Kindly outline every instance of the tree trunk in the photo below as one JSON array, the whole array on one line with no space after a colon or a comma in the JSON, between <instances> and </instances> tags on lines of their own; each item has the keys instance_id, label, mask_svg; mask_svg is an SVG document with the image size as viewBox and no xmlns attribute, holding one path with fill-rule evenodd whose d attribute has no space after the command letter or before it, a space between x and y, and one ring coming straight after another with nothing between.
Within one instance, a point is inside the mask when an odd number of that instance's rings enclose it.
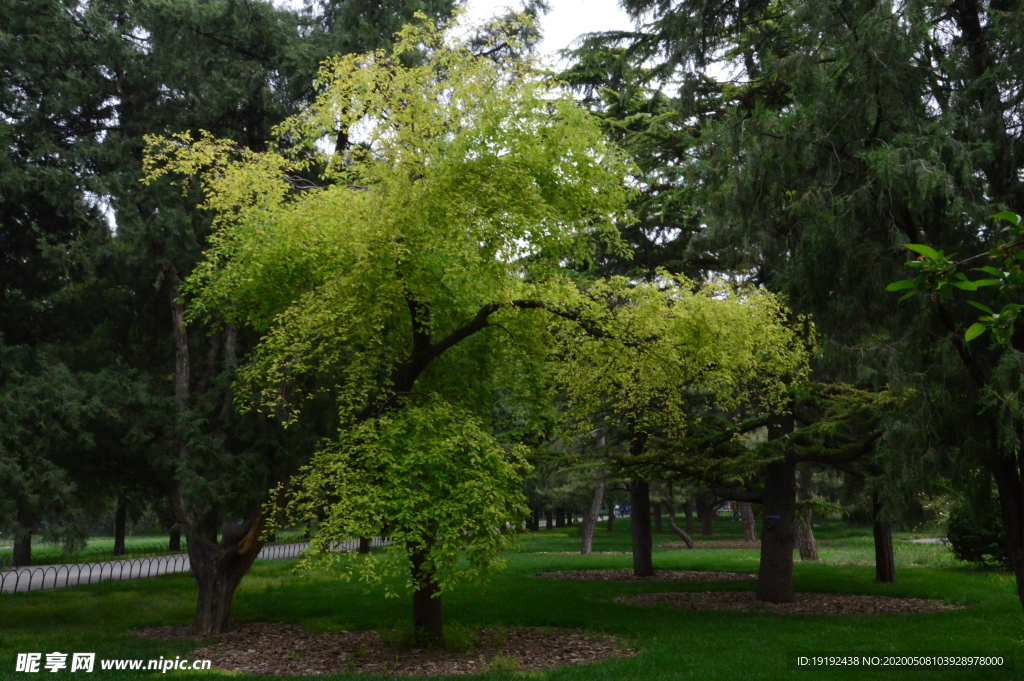
<instances>
[{"instance_id":1,"label":"tree trunk","mask_svg":"<svg viewBox=\"0 0 1024 681\"><path fill-rule=\"evenodd\" d=\"M582 554L588 554L592 553L592 547L593 537L602 503L604 490L604 483L598 483L594 488L592 500L589 510L583 521L581 536L582 536L581 551Z\"/></svg>"},{"instance_id":2,"label":"tree trunk","mask_svg":"<svg viewBox=\"0 0 1024 681\"><path fill-rule=\"evenodd\" d=\"M799 511L796 524L797 538L797 544L801 561L815 561L819 560L816 544L813 532L813 512L809 507ZM799 470L798 501L810 501L812 497L811 482L811 471L806 467Z\"/></svg>"},{"instance_id":3,"label":"tree trunk","mask_svg":"<svg viewBox=\"0 0 1024 681\"><path fill-rule=\"evenodd\" d=\"M759 600L774 603L788 603L794 600L793 579L793 554L795 539L795 466L784 461L770 464L765 468L764 511L757 596Z\"/></svg>"},{"instance_id":4,"label":"tree trunk","mask_svg":"<svg viewBox=\"0 0 1024 681\"><path fill-rule=\"evenodd\" d=\"M607 522L607 531L612 531L613 529L615 518L615 509L613 503L609 502L609 512Z\"/></svg>"},{"instance_id":5,"label":"tree trunk","mask_svg":"<svg viewBox=\"0 0 1024 681\"><path fill-rule=\"evenodd\" d=\"M663 532L663 521L661 505L656 503L654 507L655 523L655 528L656 532L661 533Z\"/></svg>"},{"instance_id":6,"label":"tree trunk","mask_svg":"<svg viewBox=\"0 0 1024 681\"><path fill-rule=\"evenodd\" d=\"M686 521L686 532L690 534L696 533L693 515L694 513L694 505L692 500L688 500L684 505L684 510Z\"/></svg>"},{"instance_id":7,"label":"tree trunk","mask_svg":"<svg viewBox=\"0 0 1024 681\"><path fill-rule=\"evenodd\" d=\"M553 511L550 509L545 509L544 513L545 517L545 529L549 530L554 528L553 519Z\"/></svg>"},{"instance_id":8,"label":"tree trunk","mask_svg":"<svg viewBox=\"0 0 1024 681\"><path fill-rule=\"evenodd\" d=\"M668 516L668 523L671 530L682 539L688 549L695 549L695 545L689 535L678 527L675 521L675 514L670 508L670 512ZM664 503L668 505L669 501Z\"/></svg>"},{"instance_id":9,"label":"tree trunk","mask_svg":"<svg viewBox=\"0 0 1024 681\"><path fill-rule=\"evenodd\" d=\"M175 553L181 551L181 529L176 528L169 531L169 545L168 550Z\"/></svg>"},{"instance_id":10,"label":"tree trunk","mask_svg":"<svg viewBox=\"0 0 1024 681\"><path fill-rule=\"evenodd\" d=\"M877 491L872 491L873 529L876 569L876 581L882 583L893 583L897 582L892 539L891 525L888 519L884 517L884 508Z\"/></svg>"},{"instance_id":11,"label":"tree trunk","mask_svg":"<svg viewBox=\"0 0 1024 681\"><path fill-rule=\"evenodd\" d=\"M567 509L566 518L566 527L572 527L575 522L575 509Z\"/></svg>"},{"instance_id":12,"label":"tree trunk","mask_svg":"<svg viewBox=\"0 0 1024 681\"><path fill-rule=\"evenodd\" d=\"M565 528L565 508L562 506L558 506L555 511L555 528Z\"/></svg>"},{"instance_id":13,"label":"tree trunk","mask_svg":"<svg viewBox=\"0 0 1024 681\"><path fill-rule=\"evenodd\" d=\"M757 541L756 524L752 504L748 502L740 502L739 507L744 533L744 540L748 542L753 542Z\"/></svg>"},{"instance_id":14,"label":"tree trunk","mask_svg":"<svg viewBox=\"0 0 1024 681\"><path fill-rule=\"evenodd\" d=\"M713 501L707 494L701 494L697 500L697 514L702 525L701 536L713 536L713 517L715 514L713 508Z\"/></svg>"},{"instance_id":15,"label":"tree trunk","mask_svg":"<svg viewBox=\"0 0 1024 681\"><path fill-rule=\"evenodd\" d=\"M636 577L654 576L652 553L653 546L651 529L649 484L646 480L633 479L631 483L631 531L632 537L633 571Z\"/></svg>"},{"instance_id":16,"label":"tree trunk","mask_svg":"<svg viewBox=\"0 0 1024 681\"><path fill-rule=\"evenodd\" d=\"M122 492L118 497L114 526L114 543L112 552L112 556L117 557L125 555L125 535L127 511L127 506L125 496Z\"/></svg>"},{"instance_id":17,"label":"tree trunk","mask_svg":"<svg viewBox=\"0 0 1024 681\"><path fill-rule=\"evenodd\" d=\"M257 539L262 529L263 523L253 523L246 535L235 541L225 538L222 544L213 543L203 532L193 532L186 530L187 546L192 573L198 588L198 599L191 632L198 636L218 635L229 630L231 604L236 589L256 558L264 543Z\"/></svg>"},{"instance_id":18,"label":"tree trunk","mask_svg":"<svg viewBox=\"0 0 1024 681\"><path fill-rule=\"evenodd\" d=\"M358 553L364 555L371 553L371 538L364 537L360 537L359 540Z\"/></svg>"},{"instance_id":19,"label":"tree trunk","mask_svg":"<svg viewBox=\"0 0 1024 681\"><path fill-rule=\"evenodd\" d=\"M439 645L442 639L443 631L440 590L433 577L422 568L428 558L427 550L412 553L410 557L412 565L412 576L415 589L413 596L413 616L414 636L418 645L433 647Z\"/></svg>"},{"instance_id":20,"label":"tree trunk","mask_svg":"<svg viewBox=\"0 0 1024 681\"><path fill-rule=\"evenodd\" d=\"M1003 454L997 458L994 473L999 493L1000 504L1011 562L1015 574L1018 597L1024 607L1024 488L1022 484L1019 464L1015 455ZM993 435L993 442L998 443L998 435Z\"/></svg>"},{"instance_id":21,"label":"tree trunk","mask_svg":"<svg viewBox=\"0 0 1024 681\"><path fill-rule=\"evenodd\" d=\"M29 512L19 509L17 515L18 530L15 536L15 540L13 545L12 566L17 567L31 566L32 562L32 534L35 528L34 516Z\"/></svg>"}]
</instances>

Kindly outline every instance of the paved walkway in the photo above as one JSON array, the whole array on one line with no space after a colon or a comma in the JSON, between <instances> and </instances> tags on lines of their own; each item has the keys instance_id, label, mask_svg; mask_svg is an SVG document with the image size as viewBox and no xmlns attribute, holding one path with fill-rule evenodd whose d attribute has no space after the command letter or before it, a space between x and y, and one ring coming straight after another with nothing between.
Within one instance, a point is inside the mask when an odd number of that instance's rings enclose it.
<instances>
[{"instance_id":1,"label":"paved walkway","mask_svg":"<svg viewBox=\"0 0 1024 681\"><path fill-rule=\"evenodd\" d=\"M191 571L188 554L172 555L78 564L42 565L0 571L0 593L33 591L109 581L123 581ZM269 560L295 558L309 546L308 541L295 543L266 545L261 549L258 559ZM358 541L350 541L336 546L337 551L348 551L358 548ZM379 537L373 540L374 547L384 545Z\"/></svg>"}]
</instances>

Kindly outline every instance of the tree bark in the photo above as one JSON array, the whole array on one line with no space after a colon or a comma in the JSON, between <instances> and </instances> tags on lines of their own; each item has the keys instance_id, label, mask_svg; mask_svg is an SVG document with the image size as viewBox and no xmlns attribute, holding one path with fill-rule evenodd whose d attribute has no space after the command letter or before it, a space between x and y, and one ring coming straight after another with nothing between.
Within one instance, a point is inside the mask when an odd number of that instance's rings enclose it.
<instances>
[{"instance_id":1,"label":"tree bark","mask_svg":"<svg viewBox=\"0 0 1024 681\"><path fill-rule=\"evenodd\" d=\"M645 480L635 479L631 481L631 525L633 564L633 571L635 576L642 577L654 575L652 552L653 546L651 528L649 483Z\"/></svg>"},{"instance_id":2,"label":"tree bark","mask_svg":"<svg viewBox=\"0 0 1024 681\"><path fill-rule=\"evenodd\" d=\"M797 538L797 544L801 561L818 561L819 557L813 531L813 512L809 507L799 511L796 524ZM805 467L799 471L798 501L810 501L812 497L811 483L811 471Z\"/></svg>"},{"instance_id":3,"label":"tree bark","mask_svg":"<svg viewBox=\"0 0 1024 681\"><path fill-rule=\"evenodd\" d=\"M702 536L713 536L713 518L714 514L713 507L713 502L709 495L701 494L698 498L696 504L698 517L701 522L702 527L701 532Z\"/></svg>"},{"instance_id":4,"label":"tree bark","mask_svg":"<svg viewBox=\"0 0 1024 681\"><path fill-rule=\"evenodd\" d=\"M609 512L607 522L607 531L612 531L613 529L615 518L616 518L614 504L609 501Z\"/></svg>"},{"instance_id":5,"label":"tree bark","mask_svg":"<svg viewBox=\"0 0 1024 681\"><path fill-rule=\"evenodd\" d=\"M249 523L249 531L241 538L234 538L231 532L226 532L221 544L211 541L206 532L194 532L186 529L187 547L192 573L198 588L197 604L192 627L194 635L207 636L220 634L230 630L230 614L233 596L243 577L247 573L263 545L258 538L262 531L263 522Z\"/></svg>"},{"instance_id":6,"label":"tree bark","mask_svg":"<svg viewBox=\"0 0 1024 681\"><path fill-rule=\"evenodd\" d=\"M744 540L748 542L753 542L757 541L756 524L752 504L748 502L740 502L739 507L744 533Z\"/></svg>"},{"instance_id":7,"label":"tree bark","mask_svg":"<svg viewBox=\"0 0 1024 681\"><path fill-rule=\"evenodd\" d=\"M114 543L112 552L112 556L117 557L125 555L125 535L127 512L127 505L124 493L119 493L118 498L114 526Z\"/></svg>"},{"instance_id":8,"label":"tree bark","mask_svg":"<svg viewBox=\"0 0 1024 681\"><path fill-rule=\"evenodd\" d=\"M582 536L581 549L581 554L588 554L592 553L592 547L594 532L597 524L604 493L604 483L598 483L594 488L592 502L583 522L581 536Z\"/></svg>"},{"instance_id":9,"label":"tree bark","mask_svg":"<svg viewBox=\"0 0 1024 681\"><path fill-rule=\"evenodd\" d=\"M371 538L364 537L360 537L359 540L358 553L365 555L371 553Z\"/></svg>"},{"instance_id":10,"label":"tree bark","mask_svg":"<svg viewBox=\"0 0 1024 681\"><path fill-rule=\"evenodd\" d=\"M19 567L30 566L32 563L32 534L35 528L34 516L29 512L19 508L17 514L18 529L13 546L12 567Z\"/></svg>"},{"instance_id":11,"label":"tree bark","mask_svg":"<svg viewBox=\"0 0 1024 681\"><path fill-rule=\"evenodd\" d=\"M877 491L872 491L873 527L876 570L876 581L882 583L893 583L897 582L892 539L891 524L884 514L884 508Z\"/></svg>"},{"instance_id":12,"label":"tree bark","mask_svg":"<svg viewBox=\"0 0 1024 681\"><path fill-rule=\"evenodd\" d=\"M562 506L558 506L555 511L555 528L565 528L565 508Z\"/></svg>"},{"instance_id":13,"label":"tree bark","mask_svg":"<svg viewBox=\"0 0 1024 681\"><path fill-rule=\"evenodd\" d=\"M548 508L544 510L545 522L545 529L549 530L554 528L553 519L553 511Z\"/></svg>"},{"instance_id":14,"label":"tree bark","mask_svg":"<svg viewBox=\"0 0 1024 681\"><path fill-rule=\"evenodd\" d=\"M668 518L668 523L671 530L682 539L688 549L695 549L695 545L694 543L688 534L679 528L675 521L675 513L670 511ZM664 503L668 505L669 501Z\"/></svg>"},{"instance_id":15,"label":"tree bark","mask_svg":"<svg viewBox=\"0 0 1024 681\"><path fill-rule=\"evenodd\" d=\"M181 529L176 528L169 531L169 544L168 548L169 552L181 552Z\"/></svg>"},{"instance_id":16,"label":"tree bark","mask_svg":"<svg viewBox=\"0 0 1024 681\"><path fill-rule=\"evenodd\" d=\"M793 554L795 539L795 466L786 461L770 463L766 468L763 513L763 524L757 594L758 600L774 603L788 603L794 601L793 578Z\"/></svg>"},{"instance_id":17,"label":"tree bark","mask_svg":"<svg viewBox=\"0 0 1024 681\"><path fill-rule=\"evenodd\" d=\"M684 505L684 510L686 521L686 531L690 534L696 533L695 527L693 515L694 515L694 505L692 500L688 500Z\"/></svg>"},{"instance_id":18,"label":"tree bark","mask_svg":"<svg viewBox=\"0 0 1024 681\"><path fill-rule=\"evenodd\" d=\"M413 601L413 623L415 635L418 644L430 647L439 645L442 639L443 633L442 614L440 590L433 578L424 568L428 558L428 554L426 550L411 553L412 573L414 586Z\"/></svg>"}]
</instances>

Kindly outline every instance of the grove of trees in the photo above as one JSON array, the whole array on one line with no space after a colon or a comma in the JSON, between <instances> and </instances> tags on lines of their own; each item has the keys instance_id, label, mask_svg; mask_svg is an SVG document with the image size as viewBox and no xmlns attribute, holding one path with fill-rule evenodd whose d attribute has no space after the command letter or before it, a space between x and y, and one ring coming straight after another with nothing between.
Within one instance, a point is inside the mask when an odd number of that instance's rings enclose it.
<instances>
[{"instance_id":1,"label":"grove of trees","mask_svg":"<svg viewBox=\"0 0 1024 681\"><path fill-rule=\"evenodd\" d=\"M486 582L523 528L582 517L582 550L590 552L601 506L630 505L634 574L653 575L652 526L663 521L692 548L694 510L708 533L716 507L734 500L749 538L762 540L758 598L775 603L793 600L793 553L815 561L814 513L861 512L874 529L877 581L896 581L891 528L925 522L929 499L952 503L958 528L982 528L999 504L1005 545L1024 605L1024 481L1021 476L1022 258L1022 9L970 3L801 0L792 3L622 0L636 26L584 37L561 75L542 70L534 58L540 2L461 33L451 21L454 0L324 0L293 9L261 1L10 0L0 14L0 192L0 533L13 541L16 563L31 563L33 535L81 547L94 519L113 514L122 552L126 518L148 508L185 539L197 588L194 632L213 635L229 629L232 597L271 532L283 525L301 525L313 535L307 558L412 597L414 626L427 643L442 637L442 594L461 581ZM332 553L337 541L390 538L390 548L354 558Z\"/></svg>"}]
</instances>

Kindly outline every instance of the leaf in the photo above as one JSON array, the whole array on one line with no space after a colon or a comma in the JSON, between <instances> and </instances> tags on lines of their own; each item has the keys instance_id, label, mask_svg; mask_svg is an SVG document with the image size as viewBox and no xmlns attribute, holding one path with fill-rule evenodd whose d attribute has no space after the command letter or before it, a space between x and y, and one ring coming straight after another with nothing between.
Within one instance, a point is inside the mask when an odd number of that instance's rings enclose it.
<instances>
[{"instance_id":1,"label":"leaf","mask_svg":"<svg viewBox=\"0 0 1024 681\"><path fill-rule=\"evenodd\" d=\"M940 258L939 254L933 249L927 246L919 244L905 244L904 247L912 251L925 256L933 260L939 260Z\"/></svg>"},{"instance_id":2,"label":"leaf","mask_svg":"<svg viewBox=\"0 0 1024 681\"><path fill-rule=\"evenodd\" d=\"M981 310L989 314L995 314L993 310L986 306L982 304L975 301L967 301L969 305Z\"/></svg>"},{"instance_id":3,"label":"leaf","mask_svg":"<svg viewBox=\"0 0 1024 681\"><path fill-rule=\"evenodd\" d=\"M998 285L1002 283L1000 280L994 279L984 279L972 282L975 287L982 287Z\"/></svg>"},{"instance_id":4,"label":"leaf","mask_svg":"<svg viewBox=\"0 0 1024 681\"><path fill-rule=\"evenodd\" d=\"M977 286L973 282L965 281L954 281L956 282L951 282L952 286L962 290L971 291L977 290Z\"/></svg>"},{"instance_id":5,"label":"leaf","mask_svg":"<svg viewBox=\"0 0 1024 681\"><path fill-rule=\"evenodd\" d=\"M1008 222L1014 225L1021 225L1021 216L1009 211L1003 211L991 216L994 220L1000 220Z\"/></svg>"},{"instance_id":6,"label":"leaf","mask_svg":"<svg viewBox=\"0 0 1024 681\"><path fill-rule=\"evenodd\" d=\"M888 285L885 290L891 292L898 291L910 288L915 288L917 285L914 280L904 280L895 282Z\"/></svg>"},{"instance_id":7,"label":"leaf","mask_svg":"<svg viewBox=\"0 0 1024 681\"><path fill-rule=\"evenodd\" d=\"M985 333L989 329L986 325L979 323L975 323L968 328L965 334L965 340L970 341Z\"/></svg>"},{"instance_id":8,"label":"leaf","mask_svg":"<svg viewBox=\"0 0 1024 681\"><path fill-rule=\"evenodd\" d=\"M986 266L979 268L975 268L975 271L978 271L986 273L996 277L1003 277L1004 273L1000 270L994 267L990 266Z\"/></svg>"},{"instance_id":9,"label":"leaf","mask_svg":"<svg viewBox=\"0 0 1024 681\"><path fill-rule=\"evenodd\" d=\"M915 296L920 292L916 290L915 290L908 293L901 297L899 302L906 300Z\"/></svg>"}]
</instances>

